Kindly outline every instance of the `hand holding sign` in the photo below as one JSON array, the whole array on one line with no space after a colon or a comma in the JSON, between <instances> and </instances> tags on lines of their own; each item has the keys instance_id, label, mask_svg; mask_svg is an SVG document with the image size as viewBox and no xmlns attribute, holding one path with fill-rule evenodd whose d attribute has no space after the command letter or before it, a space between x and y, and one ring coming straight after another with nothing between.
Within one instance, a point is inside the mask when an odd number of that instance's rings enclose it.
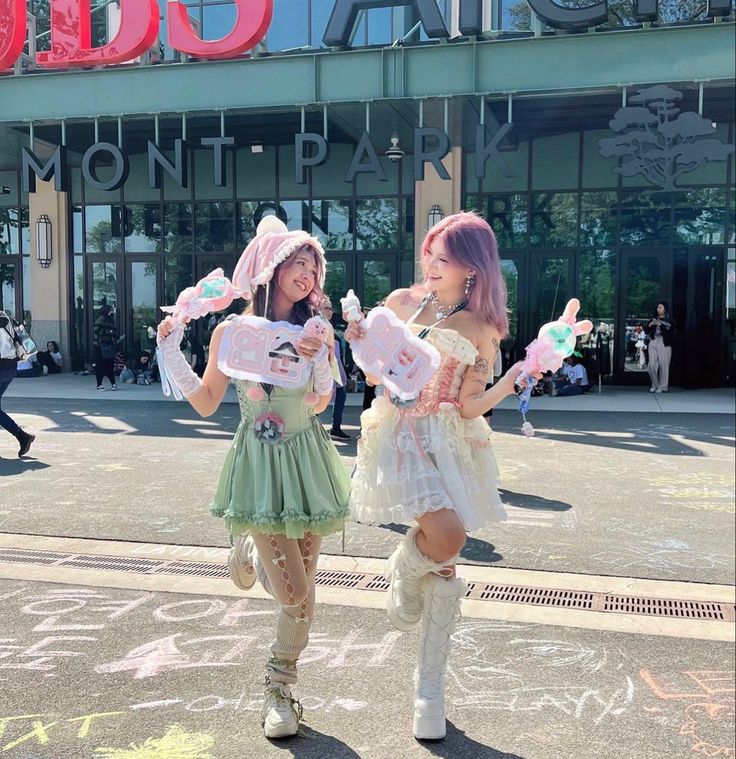
<instances>
[{"instance_id":1,"label":"hand holding sign","mask_svg":"<svg viewBox=\"0 0 736 759\"><path fill-rule=\"evenodd\" d=\"M402 401L409 401L417 397L440 366L440 354L433 346L413 335L406 325L389 309L381 307L373 309L366 320L362 318L359 301L351 289L345 298L340 300L347 319L360 325L364 336L354 340L351 345L354 360L365 373L377 376L388 390Z\"/></svg>"}]
</instances>

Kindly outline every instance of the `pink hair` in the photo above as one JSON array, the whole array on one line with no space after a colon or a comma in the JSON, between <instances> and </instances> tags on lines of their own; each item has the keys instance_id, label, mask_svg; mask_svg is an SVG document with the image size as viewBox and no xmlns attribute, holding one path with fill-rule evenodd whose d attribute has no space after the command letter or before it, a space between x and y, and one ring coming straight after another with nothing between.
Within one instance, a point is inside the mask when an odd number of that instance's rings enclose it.
<instances>
[{"instance_id":1,"label":"pink hair","mask_svg":"<svg viewBox=\"0 0 736 759\"><path fill-rule=\"evenodd\" d=\"M500 261L495 236L489 224L483 219L471 212L461 212L446 217L429 230L422 244L421 253L422 268L426 279L427 273L427 264L432 244L436 239L442 239L448 254L455 264L466 267L475 272L475 282L469 293L469 309L481 320L495 327L503 339L508 333L507 288L501 272Z\"/></svg>"}]
</instances>

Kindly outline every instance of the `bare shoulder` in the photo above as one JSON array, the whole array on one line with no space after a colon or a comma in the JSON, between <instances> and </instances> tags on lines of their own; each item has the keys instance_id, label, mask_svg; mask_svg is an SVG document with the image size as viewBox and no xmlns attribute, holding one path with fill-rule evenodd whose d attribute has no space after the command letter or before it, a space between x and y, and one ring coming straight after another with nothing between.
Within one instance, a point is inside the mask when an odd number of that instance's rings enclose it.
<instances>
[{"instance_id":1,"label":"bare shoulder","mask_svg":"<svg viewBox=\"0 0 736 759\"><path fill-rule=\"evenodd\" d=\"M494 352L498 349L501 340L499 331L494 326L487 322L480 320L476 315L471 312L466 310L456 315L459 317L456 323L456 327L461 334L468 339L483 353Z\"/></svg>"},{"instance_id":2,"label":"bare shoulder","mask_svg":"<svg viewBox=\"0 0 736 759\"><path fill-rule=\"evenodd\" d=\"M385 302L385 306L395 312L401 319L407 319L414 313L421 303L422 299L420 295L409 288L402 288L394 291L388 296Z\"/></svg>"}]
</instances>

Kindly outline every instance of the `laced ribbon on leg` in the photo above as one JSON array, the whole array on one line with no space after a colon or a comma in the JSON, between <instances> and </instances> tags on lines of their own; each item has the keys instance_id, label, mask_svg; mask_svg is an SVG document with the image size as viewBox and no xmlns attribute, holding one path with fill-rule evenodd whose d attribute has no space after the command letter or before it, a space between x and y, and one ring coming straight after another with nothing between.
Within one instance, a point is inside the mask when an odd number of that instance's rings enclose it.
<instances>
[{"instance_id":1,"label":"laced ribbon on leg","mask_svg":"<svg viewBox=\"0 0 736 759\"><path fill-rule=\"evenodd\" d=\"M310 621L314 613L315 601L315 578L319 553L321 546L321 538L310 533L305 533L305 537L299 541L299 545L308 586L308 594L304 601L300 604L297 619L305 622Z\"/></svg>"}]
</instances>

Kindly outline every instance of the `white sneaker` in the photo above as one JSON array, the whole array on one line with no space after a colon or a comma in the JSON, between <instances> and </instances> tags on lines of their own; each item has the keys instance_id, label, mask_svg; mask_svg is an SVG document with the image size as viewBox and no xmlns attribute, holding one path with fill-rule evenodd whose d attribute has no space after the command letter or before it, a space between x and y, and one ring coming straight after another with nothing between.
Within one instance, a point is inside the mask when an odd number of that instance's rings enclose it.
<instances>
[{"instance_id":1,"label":"white sneaker","mask_svg":"<svg viewBox=\"0 0 736 759\"><path fill-rule=\"evenodd\" d=\"M662 388L657 388L655 391L655 393L659 394L663 392Z\"/></svg>"},{"instance_id":2,"label":"white sneaker","mask_svg":"<svg viewBox=\"0 0 736 759\"><path fill-rule=\"evenodd\" d=\"M261 713L263 724L264 734L266 738L276 739L294 736L298 734L300 720L302 716L302 705L292 697L289 684L270 682L267 677L264 702Z\"/></svg>"},{"instance_id":3,"label":"white sneaker","mask_svg":"<svg viewBox=\"0 0 736 759\"><path fill-rule=\"evenodd\" d=\"M655 393L657 390L657 388L655 387L650 387L649 392L650 393Z\"/></svg>"},{"instance_id":4,"label":"white sneaker","mask_svg":"<svg viewBox=\"0 0 736 759\"><path fill-rule=\"evenodd\" d=\"M253 559L255 548L253 540L251 536L238 535L233 537L233 545L228 556L228 569L230 578L237 587L243 590L247 590L251 589L256 581L256 574Z\"/></svg>"}]
</instances>

